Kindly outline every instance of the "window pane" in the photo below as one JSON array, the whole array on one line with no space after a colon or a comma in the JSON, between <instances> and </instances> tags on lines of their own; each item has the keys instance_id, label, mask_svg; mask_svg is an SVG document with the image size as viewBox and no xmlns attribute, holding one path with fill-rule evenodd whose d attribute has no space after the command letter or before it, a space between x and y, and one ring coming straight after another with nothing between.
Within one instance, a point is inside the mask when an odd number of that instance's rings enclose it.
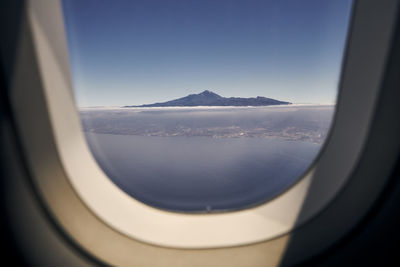
<instances>
[{"instance_id":1,"label":"window pane","mask_svg":"<svg viewBox=\"0 0 400 267\"><path fill-rule=\"evenodd\" d=\"M240 209L265 202L282 193L296 182L313 162L327 137L333 117L352 1L345 0L320 1L316 0L297 1L225 0L212 1L176 0L109 1L87 0L65 0L63 2L75 96L85 135L93 155L109 178L124 191L140 201L162 209L191 212L207 212Z\"/></svg>"}]
</instances>

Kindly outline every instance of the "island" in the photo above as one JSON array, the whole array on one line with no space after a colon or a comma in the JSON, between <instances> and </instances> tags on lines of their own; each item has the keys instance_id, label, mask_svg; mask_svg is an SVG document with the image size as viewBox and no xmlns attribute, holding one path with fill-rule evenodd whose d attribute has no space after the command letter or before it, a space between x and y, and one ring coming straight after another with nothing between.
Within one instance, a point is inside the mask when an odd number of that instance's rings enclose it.
<instances>
[{"instance_id":1,"label":"island","mask_svg":"<svg viewBox=\"0 0 400 267\"><path fill-rule=\"evenodd\" d=\"M251 98L231 97L223 97L209 90L206 90L198 94L191 94L185 97L180 98L173 100L165 102L149 104L139 105L133 105L123 106L124 108L139 107L182 107L205 106L259 106L282 105L287 105L292 104L289 102L281 101L273 99L260 96L255 97Z\"/></svg>"}]
</instances>

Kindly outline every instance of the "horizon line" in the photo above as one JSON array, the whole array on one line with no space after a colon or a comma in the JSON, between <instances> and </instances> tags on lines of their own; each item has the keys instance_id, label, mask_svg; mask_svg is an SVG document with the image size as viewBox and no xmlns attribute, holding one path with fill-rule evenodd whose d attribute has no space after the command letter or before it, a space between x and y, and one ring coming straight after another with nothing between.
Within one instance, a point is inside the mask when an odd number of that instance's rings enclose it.
<instances>
[{"instance_id":1,"label":"horizon line","mask_svg":"<svg viewBox=\"0 0 400 267\"><path fill-rule=\"evenodd\" d=\"M143 107L131 105L105 105L83 106L75 106L79 109L86 109L93 108L91 109L102 108L113 108L134 109L136 108L141 109L145 109L147 108L152 109L183 108L212 108L210 107L217 108L239 108L260 107L289 106L313 106L311 105L329 106L336 105L336 103L329 102L321 103L314 103L300 102L298 103L285 104L258 106L178 106L156 107Z\"/></svg>"}]
</instances>

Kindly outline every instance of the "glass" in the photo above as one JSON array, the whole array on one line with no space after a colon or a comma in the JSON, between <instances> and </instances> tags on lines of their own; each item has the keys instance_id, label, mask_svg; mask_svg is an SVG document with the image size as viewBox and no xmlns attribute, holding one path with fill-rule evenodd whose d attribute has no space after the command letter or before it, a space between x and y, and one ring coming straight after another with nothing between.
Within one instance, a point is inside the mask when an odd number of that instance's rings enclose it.
<instances>
[{"instance_id":1,"label":"glass","mask_svg":"<svg viewBox=\"0 0 400 267\"><path fill-rule=\"evenodd\" d=\"M138 200L161 209L184 212L217 212L241 209L263 203L279 195L298 181L315 159L328 135L334 112L352 1L261 1L257 0L181 1L148 0L128 1L64 0L63 4L75 94L84 133L94 157L110 179L124 191Z\"/></svg>"}]
</instances>

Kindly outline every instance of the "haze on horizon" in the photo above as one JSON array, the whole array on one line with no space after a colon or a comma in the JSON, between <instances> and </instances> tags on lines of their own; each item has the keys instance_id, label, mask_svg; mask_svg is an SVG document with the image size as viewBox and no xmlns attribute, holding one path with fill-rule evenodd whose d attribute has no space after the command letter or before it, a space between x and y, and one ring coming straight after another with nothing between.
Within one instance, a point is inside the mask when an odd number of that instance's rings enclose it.
<instances>
[{"instance_id":1,"label":"haze on horizon","mask_svg":"<svg viewBox=\"0 0 400 267\"><path fill-rule=\"evenodd\" d=\"M225 97L252 97L261 96L294 103L335 103L352 1L348 0L319 1L315 0L294 1L284 0L210 0L198 1L176 0L105 1L89 0L64 0L63 5L70 57L70 62L75 96L79 107L137 105L167 101L208 90Z\"/></svg>"}]
</instances>

